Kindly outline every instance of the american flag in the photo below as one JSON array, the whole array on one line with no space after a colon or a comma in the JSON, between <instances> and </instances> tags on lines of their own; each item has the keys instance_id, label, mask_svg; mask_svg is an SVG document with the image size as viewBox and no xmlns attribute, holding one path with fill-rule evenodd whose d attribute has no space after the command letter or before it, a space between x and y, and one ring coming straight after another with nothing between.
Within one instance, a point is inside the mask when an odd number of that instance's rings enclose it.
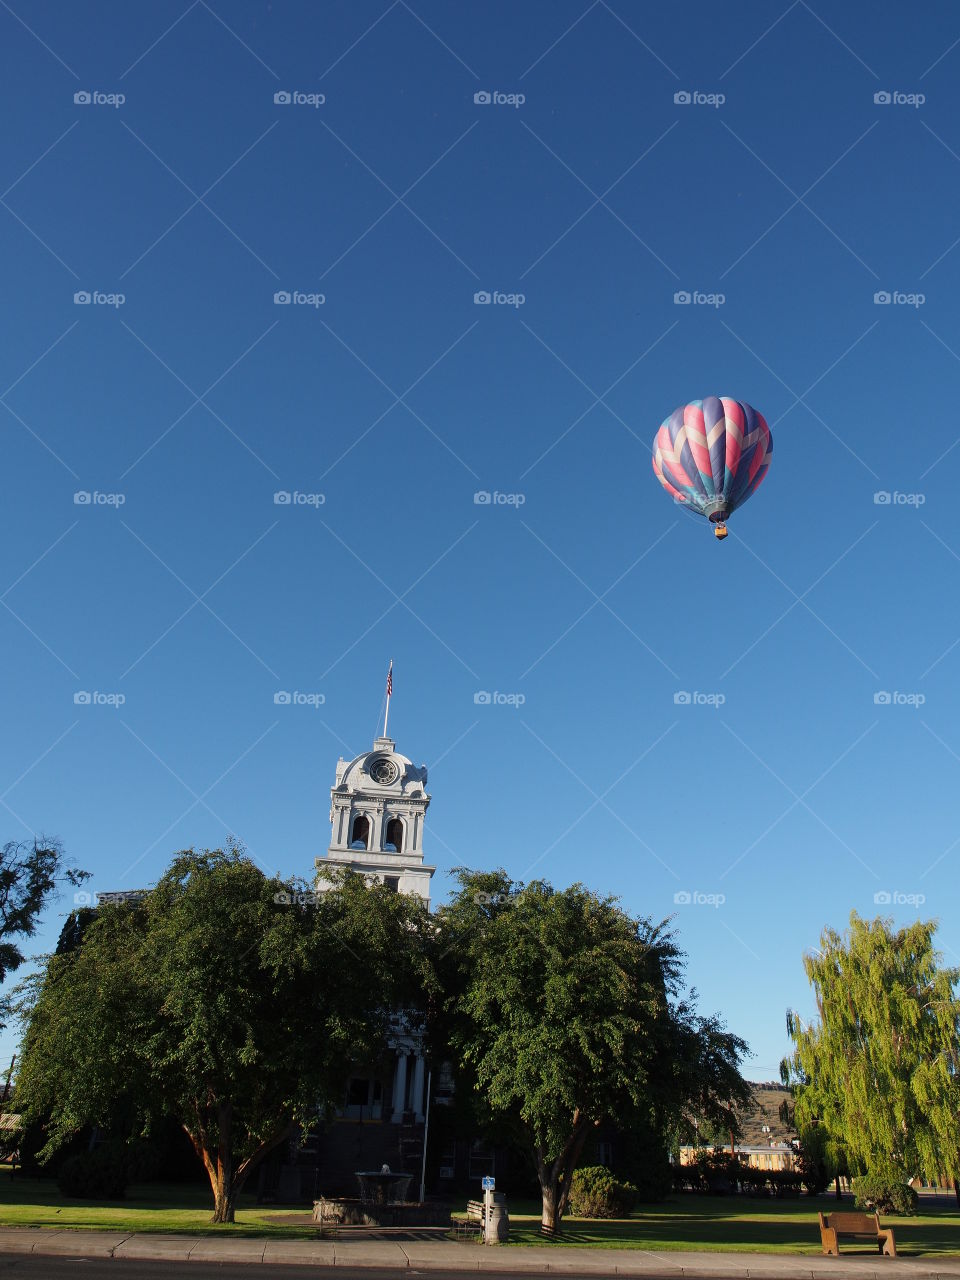
<instances>
[{"instance_id":1,"label":"american flag","mask_svg":"<svg viewBox=\"0 0 960 1280\"><path fill-rule=\"evenodd\" d=\"M392 694L393 689L392 670L392 662L391 662L388 673L386 688L386 692L388 699Z\"/></svg>"}]
</instances>

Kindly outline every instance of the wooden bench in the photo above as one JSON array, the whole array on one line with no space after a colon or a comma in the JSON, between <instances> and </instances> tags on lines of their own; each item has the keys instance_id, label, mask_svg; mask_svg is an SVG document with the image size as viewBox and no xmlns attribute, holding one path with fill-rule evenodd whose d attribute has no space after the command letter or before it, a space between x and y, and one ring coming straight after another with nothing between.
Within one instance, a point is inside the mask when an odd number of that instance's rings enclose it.
<instances>
[{"instance_id":1,"label":"wooden bench","mask_svg":"<svg viewBox=\"0 0 960 1280\"><path fill-rule=\"evenodd\" d=\"M897 1256L893 1229L880 1227L879 1215L859 1212L838 1212L825 1215L819 1212L819 1221L823 1254L839 1256L839 1238L844 1237L869 1238L876 1242L880 1253L892 1257Z\"/></svg>"},{"instance_id":2,"label":"wooden bench","mask_svg":"<svg viewBox=\"0 0 960 1280\"><path fill-rule=\"evenodd\" d=\"M485 1211L483 1202L471 1200L467 1202L465 1214L451 1215L451 1227L457 1239L474 1239L483 1233L485 1222Z\"/></svg>"}]
</instances>

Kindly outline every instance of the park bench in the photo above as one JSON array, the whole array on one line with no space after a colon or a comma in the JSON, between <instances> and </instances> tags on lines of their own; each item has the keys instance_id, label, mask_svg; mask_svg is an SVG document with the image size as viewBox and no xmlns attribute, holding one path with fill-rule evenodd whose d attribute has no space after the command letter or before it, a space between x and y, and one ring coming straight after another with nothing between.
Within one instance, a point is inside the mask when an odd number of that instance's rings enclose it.
<instances>
[{"instance_id":1,"label":"park bench","mask_svg":"<svg viewBox=\"0 0 960 1280\"><path fill-rule=\"evenodd\" d=\"M821 1211L818 1215L821 1235L822 1250L825 1255L839 1256L839 1238L844 1237L869 1238L877 1243L878 1251L887 1256L896 1257L896 1251L894 1233L892 1229L881 1227L878 1213L871 1214L858 1212L838 1212L824 1215Z\"/></svg>"},{"instance_id":2,"label":"park bench","mask_svg":"<svg viewBox=\"0 0 960 1280\"><path fill-rule=\"evenodd\" d=\"M485 1209L482 1201L468 1200L465 1213L451 1215L451 1227L457 1239L476 1239L483 1231L485 1220Z\"/></svg>"}]
</instances>

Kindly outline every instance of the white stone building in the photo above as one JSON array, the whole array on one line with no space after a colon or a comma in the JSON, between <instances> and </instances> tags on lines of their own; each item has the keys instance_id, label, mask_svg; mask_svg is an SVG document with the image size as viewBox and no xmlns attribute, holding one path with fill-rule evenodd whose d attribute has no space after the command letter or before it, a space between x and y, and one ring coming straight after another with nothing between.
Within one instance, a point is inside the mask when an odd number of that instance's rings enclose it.
<instances>
[{"instance_id":1,"label":"white stone building","mask_svg":"<svg viewBox=\"0 0 960 1280\"><path fill-rule=\"evenodd\" d=\"M347 868L396 891L417 895L429 906L431 878L437 868L424 862L423 840L425 815L431 798L426 791L427 769L397 752L394 740L384 736L375 739L372 749L348 761L339 759L331 795L331 841L325 856L316 858L318 892L330 888L330 881L323 876L323 868ZM394 1015L389 1048L394 1061L390 1076L376 1074L351 1078L341 1115L346 1119L423 1124L426 1105L426 1078L421 1029L402 1012Z\"/></svg>"}]
</instances>

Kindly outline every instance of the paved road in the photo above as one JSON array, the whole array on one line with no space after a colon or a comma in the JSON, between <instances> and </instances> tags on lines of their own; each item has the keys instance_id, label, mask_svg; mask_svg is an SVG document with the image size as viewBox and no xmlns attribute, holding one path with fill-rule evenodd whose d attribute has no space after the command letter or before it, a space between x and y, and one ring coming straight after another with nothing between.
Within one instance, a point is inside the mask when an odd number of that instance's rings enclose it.
<instances>
[{"instance_id":1,"label":"paved road","mask_svg":"<svg viewBox=\"0 0 960 1280\"><path fill-rule=\"evenodd\" d=\"M0 1277L4 1280L69 1280L136 1280L226 1280L235 1276L240 1280L291 1280L291 1268L286 1266L240 1263L197 1263L169 1262L123 1259L78 1258L7 1254L0 1256ZM396 1280L397 1270L386 1271L338 1266L330 1272L339 1280ZM406 1274L431 1280L463 1280L463 1272L420 1271L411 1268ZM484 1276L494 1280L499 1276L516 1280L516 1273L495 1273L484 1270ZM318 1269L310 1268L310 1274L316 1276ZM675 1272L669 1280L677 1280Z\"/></svg>"}]
</instances>

